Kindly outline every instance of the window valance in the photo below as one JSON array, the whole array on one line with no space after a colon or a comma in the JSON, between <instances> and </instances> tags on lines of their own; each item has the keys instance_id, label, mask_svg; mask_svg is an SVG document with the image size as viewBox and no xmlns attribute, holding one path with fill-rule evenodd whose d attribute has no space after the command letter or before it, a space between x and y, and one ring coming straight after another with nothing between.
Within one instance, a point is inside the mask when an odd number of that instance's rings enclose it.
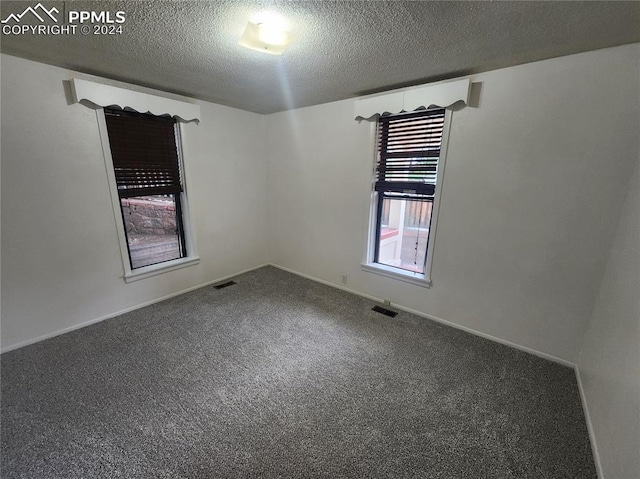
<instances>
[{"instance_id":1,"label":"window valance","mask_svg":"<svg viewBox=\"0 0 640 479\"><path fill-rule=\"evenodd\" d=\"M356 120L374 120L379 115L386 113L394 114L412 111L422 108L427 109L431 107L447 108L460 101L467 105L469 99L470 83L469 79L454 81L430 85L417 86L412 88L392 91L383 94L375 95L356 100L354 111Z\"/></svg>"},{"instance_id":2,"label":"window valance","mask_svg":"<svg viewBox=\"0 0 640 479\"><path fill-rule=\"evenodd\" d=\"M85 100L101 107L117 107L142 113L150 113L157 116L168 115L182 121L200 121L200 109L199 105L134 91L75 78L70 80L75 102Z\"/></svg>"}]
</instances>

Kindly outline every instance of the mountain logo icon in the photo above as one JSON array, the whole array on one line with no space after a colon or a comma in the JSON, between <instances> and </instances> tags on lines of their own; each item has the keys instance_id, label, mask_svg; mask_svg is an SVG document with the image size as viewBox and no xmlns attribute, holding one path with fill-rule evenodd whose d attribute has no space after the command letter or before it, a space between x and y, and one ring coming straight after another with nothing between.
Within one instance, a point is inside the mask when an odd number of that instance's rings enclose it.
<instances>
[{"instance_id":1,"label":"mountain logo icon","mask_svg":"<svg viewBox=\"0 0 640 479\"><path fill-rule=\"evenodd\" d=\"M28 13L30 13L38 19L41 23L45 23L45 15L57 23L58 21L56 17L52 14L58 14L59 10L54 7L49 10L44 7L40 2L34 7L28 6L22 13L18 14L11 14L5 19L0 22L0 23L4 24L8 23L12 20L17 23L20 23L23 17Z\"/></svg>"}]
</instances>

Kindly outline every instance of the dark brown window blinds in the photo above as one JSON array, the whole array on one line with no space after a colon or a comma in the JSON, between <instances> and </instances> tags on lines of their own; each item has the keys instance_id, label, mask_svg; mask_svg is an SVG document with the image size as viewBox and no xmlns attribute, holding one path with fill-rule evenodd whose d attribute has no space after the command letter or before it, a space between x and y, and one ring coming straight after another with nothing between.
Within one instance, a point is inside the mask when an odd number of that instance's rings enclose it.
<instances>
[{"instance_id":1,"label":"dark brown window blinds","mask_svg":"<svg viewBox=\"0 0 640 479\"><path fill-rule=\"evenodd\" d=\"M175 119L114 109L104 109L118 192L121 198L128 198L138 196L176 194L182 192L178 155L175 134Z\"/></svg>"},{"instance_id":2,"label":"dark brown window blinds","mask_svg":"<svg viewBox=\"0 0 640 479\"><path fill-rule=\"evenodd\" d=\"M432 196L434 195L444 125L445 109L438 109L398 115L384 116L379 119L378 126L378 155L376 167L375 189L380 193L410 194Z\"/></svg>"}]
</instances>

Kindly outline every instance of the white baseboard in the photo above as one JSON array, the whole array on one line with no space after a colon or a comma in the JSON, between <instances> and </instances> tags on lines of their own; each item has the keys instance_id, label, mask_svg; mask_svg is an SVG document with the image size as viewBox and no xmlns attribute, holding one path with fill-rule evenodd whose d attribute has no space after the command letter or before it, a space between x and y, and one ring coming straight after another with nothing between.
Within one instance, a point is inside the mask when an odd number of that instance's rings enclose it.
<instances>
[{"instance_id":1,"label":"white baseboard","mask_svg":"<svg viewBox=\"0 0 640 479\"><path fill-rule=\"evenodd\" d=\"M250 271L270 265L265 263L230 275L222 277L170 294L112 313L84 322L31 339L5 347L0 352L0 354L26 346L57 336L109 319L171 298L192 291L214 284Z\"/></svg>"},{"instance_id":2,"label":"white baseboard","mask_svg":"<svg viewBox=\"0 0 640 479\"><path fill-rule=\"evenodd\" d=\"M192 291L211 285L266 266L271 266L308 279L320 283L381 303L382 299L346 287L342 285L324 280L272 263L266 263L225 276L152 300L97 318L81 323L25 341L5 347L0 353L4 353L100 322L171 298ZM598 449L578 366L574 363L491 335L409 308L394 303L393 307L475 335L552 361L573 368L575 372L584 413L598 477L600 479L604 479Z\"/></svg>"},{"instance_id":3,"label":"white baseboard","mask_svg":"<svg viewBox=\"0 0 640 479\"><path fill-rule=\"evenodd\" d=\"M397 304L393 303L393 307L416 315L469 333L534 355L560 364L568 367L575 368L576 364L570 361L521 345L473 329L462 325ZM311 276L276 264L271 263L271 266L297 275L350 293L381 303L383 303L383 299L375 297L359 291L347 288L340 284L334 283Z\"/></svg>"},{"instance_id":4,"label":"white baseboard","mask_svg":"<svg viewBox=\"0 0 640 479\"><path fill-rule=\"evenodd\" d=\"M599 479L604 479L601 462L600 459L595 434L591 420L587 401L585 392L582 384L579 367L576 364L575 368L575 372L579 390L586 423L595 464L597 475Z\"/></svg>"},{"instance_id":5,"label":"white baseboard","mask_svg":"<svg viewBox=\"0 0 640 479\"><path fill-rule=\"evenodd\" d=\"M167 299L216 283L265 266L269 265L291 273L374 301L382 303L382 299L362 292L345 287L343 285L327 281L272 263L265 263L260 265L198 285L152 300L97 318L81 323L3 348L0 353L4 353L78 329L88 326ZM446 325L484 338L555 362L573 368L577 367L574 363L491 335L475 330L471 328L394 303L393 307Z\"/></svg>"}]
</instances>

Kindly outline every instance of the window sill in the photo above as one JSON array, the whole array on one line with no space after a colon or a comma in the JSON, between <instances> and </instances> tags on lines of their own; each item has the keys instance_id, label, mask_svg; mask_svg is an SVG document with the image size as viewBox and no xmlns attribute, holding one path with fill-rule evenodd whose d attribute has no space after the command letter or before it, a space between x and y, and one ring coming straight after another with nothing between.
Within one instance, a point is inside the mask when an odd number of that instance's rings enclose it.
<instances>
[{"instance_id":1,"label":"window sill","mask_svg":"<svg viewBox=\"0 0 640 479\"><path fill-rule=\"evenodd\" d=\"M125 272L124 279L126 283L130 283L157 275L190 266L198 264L201 259L198 257L187 257L139 268L133 271Z\"/></svg>"},{"instance_id":2,"label":"window sill","mask_svg":"<svg viewBox=\"0 0 640 479\"><path fill-rule=\"evenodd\" d=\"M361 266L362 270L412 284L423 287L428 288L432 285L431 278L427 278L424 274L414 273L407 271L405 272L400 269L376 263L363 263Z\"/></svg>"}]
</instances>

